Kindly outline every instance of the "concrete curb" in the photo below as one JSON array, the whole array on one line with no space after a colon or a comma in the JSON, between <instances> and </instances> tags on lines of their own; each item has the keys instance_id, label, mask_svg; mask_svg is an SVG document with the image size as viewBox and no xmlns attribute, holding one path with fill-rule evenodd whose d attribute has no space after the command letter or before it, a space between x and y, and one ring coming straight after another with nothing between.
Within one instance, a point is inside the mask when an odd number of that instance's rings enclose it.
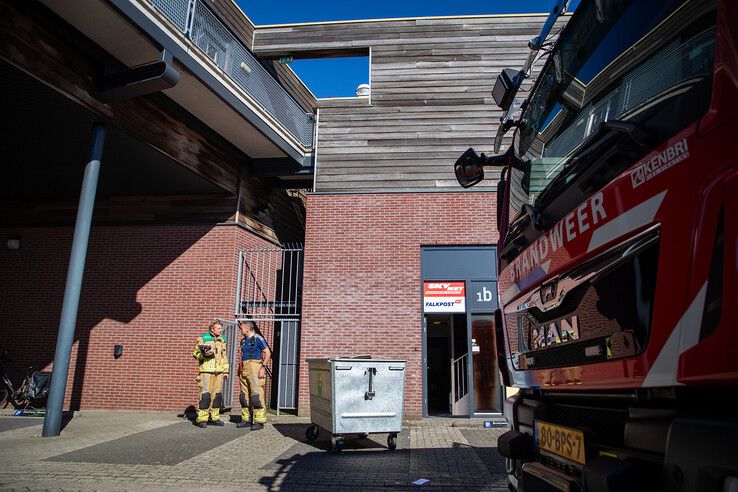
<instances>
[{"instance_id":1,"label":"concrete curb","mask_svg":"<svg viewBox=\"0 0 738 492\"><path fill-rule=\"evenodd\" d=\"M503 428L500 426L507 426L507 421L501 417L477 418L453 418L431 417L429 418L405 420L403 426L412 428L426 427L447 428L456 428L479 429L484 428L484 422L493 422L494 428ZM175 411L152 411L124 410L77 410L64 412L64 416L71 416L75 418L82 418L86 415L137 413L144 420L148 414L150 418L158 417L175 417L187 420L187 416ZM310 418L285 414L279 416L269 413L269 421L278 422L310 423ZM0 417L14 416L15 408L2 408L0 412ZM240 420L240 413L235 412L230 414L230 421ZM224 416L229 415L227 412Z\"/></svg>"}]
</instances>

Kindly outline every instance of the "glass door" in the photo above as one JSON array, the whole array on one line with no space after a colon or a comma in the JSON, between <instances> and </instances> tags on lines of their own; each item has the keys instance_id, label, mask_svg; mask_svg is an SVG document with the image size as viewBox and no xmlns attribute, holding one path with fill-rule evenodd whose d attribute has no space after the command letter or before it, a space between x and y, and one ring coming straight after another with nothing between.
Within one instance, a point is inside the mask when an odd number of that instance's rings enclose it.
<instances>
[{"instance_id":1,"label":"glass door","mask_svg":"<svg viewBox=\"0 0 738 492\"><path fill-rule=\"evenodd\" d=\"M474 413L482 414L487 413L497 413L501 412L502 395L498 372L496 351L494 317L493 314L471 315L472 357L474 398Z\"/></svg>"}]
</instances>

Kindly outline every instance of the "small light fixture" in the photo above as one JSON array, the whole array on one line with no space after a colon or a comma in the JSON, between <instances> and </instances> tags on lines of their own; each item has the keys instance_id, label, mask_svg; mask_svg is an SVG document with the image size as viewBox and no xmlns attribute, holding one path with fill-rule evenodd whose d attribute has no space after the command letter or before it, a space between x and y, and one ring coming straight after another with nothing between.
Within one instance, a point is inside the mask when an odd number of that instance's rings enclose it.
<instances>
[{"instance_id":1,"label":"small light fixture","mask_svg":"<svg viewBox=\"0 0 738 492\"><path fill-rule=\"evenodd\" d=\"M241 62L240 64L240 68L247 74L251 74L252 72L252 71L251 67L244 62Z\"/></svg>"},{"instance_id":2,"label":"small light fixture","mask_svg":"<svg viewBox=\"0 0 738 492\"><path fill-rule=\"evenodd\" d=\"M20 237L16 236L12 236L7 239L7 248L10 250L16 250L20 249L21 244L21 240Z\"/></svg>"}]
</instances>

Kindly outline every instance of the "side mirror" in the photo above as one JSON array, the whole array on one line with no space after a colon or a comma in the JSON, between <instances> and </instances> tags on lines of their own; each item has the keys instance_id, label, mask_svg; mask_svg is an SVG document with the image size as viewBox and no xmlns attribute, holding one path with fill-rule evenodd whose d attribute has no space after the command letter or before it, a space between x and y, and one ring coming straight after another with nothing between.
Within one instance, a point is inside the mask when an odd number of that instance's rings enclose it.
<instances>
[{"instance_id":1,"label":"side mirror","mask_svg":"<svg viewBox=\"0 0 738 492\"><path fill-rule=\"evenodd\" d=\"M492 91L492 95L495 102L503 111L507 111L512 103L524 77L524 72L508 68L506 68L498 75Z\"/></svg>"},{"instance_id":2,"label":"side mirror","mask_svg":"<svg viewBox=\"0 0 738 492\"><path fill-rule=\"evenodd\" d=\"M454 165L454 170L457 180L462 187L467 188L474 186L484 178L483 166L486 158L478 156L473 148L468 148L457 160Z\"/></svg>"},{"instance_id":3,"label":"side mirror","mask_svg":"<svg viewBox=\"0 0 738 492\"><path fill-rule=\"evenodd\" d=\"M501 155L490 157L485 156L485 154L478 155L473 148L468 148L457 160L454 165L454 170L457 180L462 187L467 188L471 187L480 182L484 177L483 166L504 167L510 163L510 158L512 154L510 149L505 153Z\"/></svg>"}]
</instances>

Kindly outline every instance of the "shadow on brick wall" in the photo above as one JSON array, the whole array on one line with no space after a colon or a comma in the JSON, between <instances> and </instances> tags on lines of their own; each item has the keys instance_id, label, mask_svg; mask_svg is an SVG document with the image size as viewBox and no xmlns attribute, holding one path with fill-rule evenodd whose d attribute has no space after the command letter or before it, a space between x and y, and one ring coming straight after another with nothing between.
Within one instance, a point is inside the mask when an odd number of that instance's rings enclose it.
<instances>
[{"instance_id":1,"label":"shadow on brick wall","mask_svg":"<svg viewBox=\"0 0 738 492\"><path fill-rule=\"evenodd\" d=\"M187 357L197 326L206 326L207 317L217 314L222 302L215 298L218 288L202 287L202 295L197 296L198 278L228 270L206 265L210 260L231 252L232 242L225 248L214 248L218 237L198 248L198 244L210 234L214 227L204 225L168 226L93 226L88 251L78 314L67 393L70 410L79 409L84 399L93 403L93 408L126 407L126 400L138 402L133 407L145 406L145 399L157 400L158 380L171 378L172 368L164 367L162 360L171 359L173 350ZM17 381L28 365L47 368L53 361L71 244L72 229L68 227L12 229L22 239L21 250L0 252L0 261L3 265L3 278L0 284L0 319L7 343L12 341L13 363L10 368L12 376ZM115 343L124 344L124 355L117 360L112 356ZM196 296L202 300L198 306L185 305ZM161 402L151 401L151 409L162 408ZM176 335L178 330L184 339L180 349ZM144 313L145 320L134 323ZM84 394L88 385L93 392Z\"/></svg>"}]
</instances>

